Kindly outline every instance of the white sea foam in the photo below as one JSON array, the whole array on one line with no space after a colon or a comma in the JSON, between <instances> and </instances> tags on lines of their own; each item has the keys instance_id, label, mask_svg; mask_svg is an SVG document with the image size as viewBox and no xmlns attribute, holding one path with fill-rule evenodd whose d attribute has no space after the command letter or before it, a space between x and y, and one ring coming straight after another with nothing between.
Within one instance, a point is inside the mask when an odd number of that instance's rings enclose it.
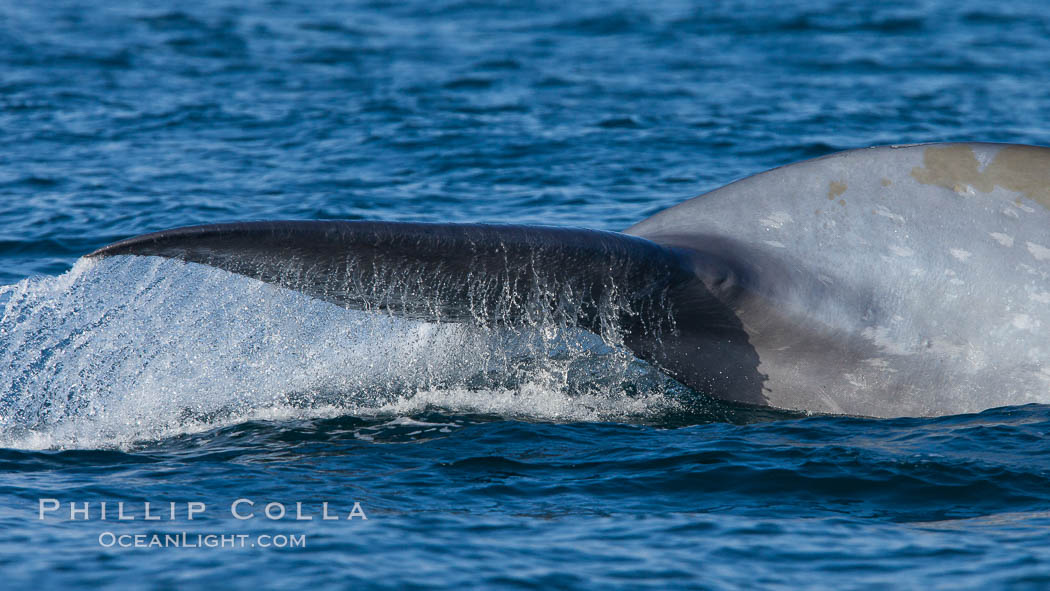
<instances>
[{"instance_id":1,"label":"white sea foam","mask_svg":"<svg viewBox=\"0 0 1050 591\"><path fill-rule=\"evenodd\" d=\"M100 261L82 260L60 277L33 278L0 289L0 446L25 448L116 447L258 419L282 420L352 414L357 416L408 415L430 409L556 421L621 420L667 411L675 406L668 379L622 350L583 330L565 326L520 329L427 323L347 310L283 289L211 268L155 258L117 257Z\"/></svg>"}]
</instances>

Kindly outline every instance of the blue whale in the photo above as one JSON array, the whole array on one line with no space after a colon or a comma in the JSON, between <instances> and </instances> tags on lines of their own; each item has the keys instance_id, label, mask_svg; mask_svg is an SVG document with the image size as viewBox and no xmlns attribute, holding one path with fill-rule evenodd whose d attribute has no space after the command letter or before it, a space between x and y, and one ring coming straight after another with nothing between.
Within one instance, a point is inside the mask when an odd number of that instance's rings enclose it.
<instances>
[{"instance_id":1,"label":"blue whale","mask_svg":"<svg viewBox=\"0 0 1050 591\"><path fill-rule=\"evenodd\" d=\"M88 257L124 255L159 256L208 265L296 290L347 308L387 311L402 316L440 322L515 323L565 320L616 341L693 389L724 400L796 410L881 417L953 414L1050 399L1050 148L977 142L878 147L847 151L756 174L658 213L620 233L561 227L478 224L434 224L361 221L276 221L231 223L179 228L135 237L98 249Z\"/></svg>"}]
</instances>

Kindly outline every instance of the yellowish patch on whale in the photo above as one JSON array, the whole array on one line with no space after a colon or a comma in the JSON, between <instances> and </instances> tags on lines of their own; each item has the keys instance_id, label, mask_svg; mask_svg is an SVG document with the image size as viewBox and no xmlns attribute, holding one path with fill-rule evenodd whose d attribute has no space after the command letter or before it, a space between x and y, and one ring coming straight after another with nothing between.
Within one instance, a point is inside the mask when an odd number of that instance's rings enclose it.
<instances>
[{"instance_id":1,"label":"yellowish patch on whale","mask_svg":"<svg viewBox=\"0 0 1050 591\"><path fill-rule=\"evenodd\" d=\"M883 187L887 187L891 185L892 181L888 178L882 178L880 182Z\"/></svg>"},{"instance_id":2,"label":"yellowish patch on whale","mask_svg":"<svg viewBox=\"0 0 1050 591\"><path fill-rule=\"evenodd\" d=\"M841 195L846 191L847 187L845 183L834 181L829 182L828 197L829 200L833 200L837 197Z\"/></svg>"},{"instance_id":3,"label":"yellowish patch on whale","mask_svg":"<svg viewBox=\"0 0 1050 591\"><path fill-rule=\"evenodd\" d=\"M911 176L921 183L946 187L961 194L966 192L964 187L971 187L983 193L991 192L996 186L1018 193L1050 209L1050 149L1030 146L1008 146L1001 148L989 165L982 172L976 156L971 147L964 145L931 146L924 151L923 166L912 168Z\"/></svg>"}]
</instances>

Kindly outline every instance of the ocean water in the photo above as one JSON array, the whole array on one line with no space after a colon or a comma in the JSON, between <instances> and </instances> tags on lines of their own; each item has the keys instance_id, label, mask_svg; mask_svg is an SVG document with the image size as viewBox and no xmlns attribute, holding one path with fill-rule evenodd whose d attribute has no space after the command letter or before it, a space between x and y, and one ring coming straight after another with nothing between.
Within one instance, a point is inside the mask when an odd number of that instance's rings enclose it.
<instances>
[{"instance_id":1,"label":"ocean water","mask_svg":"<svg viewBox=\"0 0 1050 591\"><path fill-rule=\"evenodd\" d=\"M570 327L495 328L431 324L348 311L222 271L155 259L80 260L81 255L120 238L181 225L252 219L340 219L538 223L618 230L680 201L767 168L844 149L878 144L965 140L1050 144L1050 14L1042 2L927 1L911 2L424 2L77 2L0 2L0 488L0 572L3 589L201 588L514 589L695 588L1045 589L1050 583L1050 406L997 408L975 415L885 420L795 414L727 405L685 388L611 343Z\"/></svg>"}]
</instances>

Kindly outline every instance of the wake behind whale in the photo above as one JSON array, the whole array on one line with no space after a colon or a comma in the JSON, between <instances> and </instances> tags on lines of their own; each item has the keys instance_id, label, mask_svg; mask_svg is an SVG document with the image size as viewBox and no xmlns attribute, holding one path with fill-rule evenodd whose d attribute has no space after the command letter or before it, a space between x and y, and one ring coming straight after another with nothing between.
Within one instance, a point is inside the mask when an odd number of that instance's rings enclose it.
<instances>
[{"instance_id":1,"label":"wake behind whale","mask_svg":"<svg viewBox=\"0 0 1050 591\"><path fill-rule=\"evenodd\" d=\"M1050 344L1043 329L1050 321L1050 149L992 144L946 144L874 148L840 153L762 173L658 213L621 233L546 227L366 222L251 222L182 228L128 239L92 253L95 258L123 255L159 256L208 265L284 287L351 309L380 310L411 319L487 325L541 325L547 321L579 327L622 345L691 388L724 400L795 410L887 417L972 412L996 406L1050 401Z\"/></svg>"}]
</instances>

